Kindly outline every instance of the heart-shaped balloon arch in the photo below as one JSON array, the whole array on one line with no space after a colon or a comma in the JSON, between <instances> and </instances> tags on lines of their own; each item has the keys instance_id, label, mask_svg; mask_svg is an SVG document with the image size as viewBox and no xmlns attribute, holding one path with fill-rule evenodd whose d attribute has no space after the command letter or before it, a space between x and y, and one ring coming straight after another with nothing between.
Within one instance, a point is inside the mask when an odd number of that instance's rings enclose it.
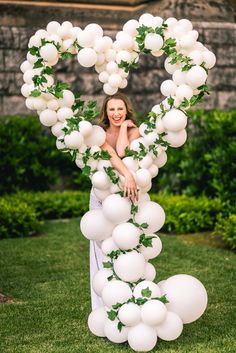
<instances>
[{"instance_id":1,"label":"heart-shaped balloon arch","mask_svg":"<svg viewBox=\"0 0 236 353\"><path fill-rule=\"evenodd\" d=\"M183 274L173 276L157 284L153 282L156 274L155 267L147 261L159 255L162 247L160 238L154 233L161 229L165 220L165 213L161 206L151 201L147 193L151 187L151 179L157 175L159 170L167 161L166 148L171 147L180 147L185 143L187 136L185 128L187 124L186 110L200 101L208 89L206 83L208 72L215 64L215 55L197 40L198 34L188 19L169 18L165 21L150 14L144 14L137 20L129 20L117 34L114 42L109 36L103 36L103 29L98 24L89 24L83 30L67 21L60 24L54 21L48 24L46 30L39 30L30 38L27 59L21 65L24 81L21 91L26 98L26 105L29 109L37 111L42 124L51 128L52 132L57 138L57 148L72 155L72 159L91 179L95 194L102 202L102 208L88 211L81 219L81 231L86 238L97 241L104 254L104 268L98 271L93 280L94 291L102 298L104 305L90 313L88 320L88 325L93 334L107 338L116 344L127 341L135 351L149 351L155 346L158 337L164 340L174 340L181 334L184 324L197 320L205 311L207 304L207 293L200 281L191 276ZM69 90L69 85L65 83L54 83L53 70L59 59L66 59L76 55L80 64L85 67L95 67L106 94L113 95L119 89L126 88L129 71L138 67L139 56L143 53L158 57L166 53L165 68L172 78L161 83L161 92L166 98L160 103L154 106L148 116L139 128L141 137L132 142L123 161L133 174L140 192L139 201L134 203L122 196L124 178L111 166L109 153L100 148L106 140L106 133L101 127L90 122L97 117L96 102L91 101L86 104Z\"/></svg>"}]
</instances>

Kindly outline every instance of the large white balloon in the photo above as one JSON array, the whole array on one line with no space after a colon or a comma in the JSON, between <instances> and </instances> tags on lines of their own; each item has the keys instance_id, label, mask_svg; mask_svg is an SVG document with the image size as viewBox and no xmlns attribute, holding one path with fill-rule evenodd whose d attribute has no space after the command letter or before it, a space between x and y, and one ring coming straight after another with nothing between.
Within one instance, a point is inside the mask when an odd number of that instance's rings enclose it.
<instances>
[{"instance_id":1,"label":"large white balloon","mask_svg":"<svg viewBox=\"0 0 236 353\"><path fill-rule=\"evenodd\" d=\"M156 328L157 334L159 338L166 341L170 341L174 340L180 336L182 332L183 328L183 323L179 316L175 313L168 310L165 320L159 324Z\"/></svg>"},{"instance_id":2,"label":"large white balloon","mask_svg":"<svg viewBox=\"0 0 236 353\"><path fill-rule=\"evenodd\" d=\"M139 238L141 234L141 233L140 229L133 224L128 222L126 223L122 223L116 226L113 231L112 236L113 239L118 247L123 250L126 250L134 248L139 244Z\"/></svg>"},{"instance_id":3,"label":"large white balloon","mask_svg":"<svg viewBox=\"0 0 236 353\"><path fill-rule=\"evenodd\" d=\"M91 48L84 48L80 50L77 56L78 61L82 66L87 67L91 67L96 64L97 60L97 54L95 50Z\"/></svg>"},{"instance_id":4,"label":"large white balloon","mask_svg":"<svg viewBox=\"0 0 236 353\"><path fill-rule=\"evenodd\" d=\"M95 335L101 337L105 337L104 326L107 319L107 313L104 306L103 306L101 307L100 307L91 312L88 318L88 325L91 332Z\"/></svg>"},{"instance_id":5,"label":"large white balloon","mask_svg":"<svg viewBox=\"0 0 236 353\"><path fill-rule=\"evenodd\" d=\"M105 190L109 188L110 184L110 180L108 176L105 172L106 171L98 171L94 173L92 177L92 183L94 187L99 189L101 190Z\"/></svg>"},{"instance_id":6,"label":"large white balloon","mask_svg":"<svg viewBox=\"0 0 236 353\"><path fill-rule=\"evenodd\" d=\"M143 230L145 234L151 233L155 233L157 231L161 229L165 221L165 213L163 209L159 204L152 201L146 201L148 202L144 202L139 206L137 214L135 215L135 219L137 223L141 225L141 224L145 223L149 224L147 228Z\"/></svg>"},{"instance_id":7,"label":"large white balloon","mask_svg":"<svg viewBox=\"0 0 236 353\"><path fill-rule=\"evenodd\" d=\"M104 215L103 211L100 209L96 209L86 212L85 214L82 218L80 224L81 231L82 233L87 239L92 240L103 240L111 236L112 231L114 227L114 224L109 221Z\"/></svg>"},{"instance_id":8,"label":"large white balloon","mask_svg":"<svg viewBox=\"0 0 236 353\"><path fill-rule=\"evenodd\" d=\"M106 139L106 134L103 128L99 127L101 126L94 125L92 131L92 133L85 137L85 143L90 147L94 145L101 146L103 145Z\"/></svg>"},{"instance_id":9,"label":"large white balloon","mask_svg":"<svg viewBox=\"0 0 236 353\"><path fill-rule=\"evenodd\" d=\"M157 342L157 334L155 329L143 323L139 323L139 324L135 326L130 328L128 335L128 342L131 348L136 351L141 352L147 352L153 349L155 346Z\"/></svg>"},{"instance_id":10,"label":"large white balloon","mask_svg":"<svg viewBox=\"0 0 236 353\"><path fill-rule=\"evenodd\" d=\"M84 140L83 135L78 131L72 131L71 133L65 136L64 141L67 147L71 149L79 149L82 144L83 144Z\"/></svg>"},{"instance_id":11,"label":"large white balloon","mask_svg":"<svg viewBox=\"0 0 236 353\"><path fill-rule=\"evenodd\" d=\"M121 197L121 196L117 194L114 194L109 196L104 200L103 205L103 210L104 214L107 218L109 220L115 224L126 222L131 218L131 203L129 199Z\"/></svg>"},{"instance_id":12,"label":"large white balloon","mask_svg":"<svg viewBox=\"0 0 236 353\"><path fill-rule=\"evenodd\" d=\"M175 312L182 320L184 324L193 322L199 318L204 312L207 306L207 293L205 288L201 282L193 276L184 274L180 274L168 278L162 286L162 294L166 294L169 302L165 305L167 305L168 310Z\"/></svg>"},{"instance_id":13,"label":"large white balloon","mask_svg":"<svg viewBox=\"0 0 236 353\"><path fill-rule=\"evenodd\" d=\"M132 296L132 291L129 285L126 283L122 281L118 280L114 280L114 281L109 282L104 288L102 292L102 298L104 303L107 307L111 307L116 304L119 303L123 304L124 303L128 301Z\"/></svg>"},{"instance_id":14,"label":"large white balloon","mask_svg":"<svg viewBox=\"0 0 236 353\"><path fill-rule=\"evenodd\" d=\"M120 255L115 261L114 259L114 270L118 277L122 280L128 282L135 282L139 280L144 275L145 267L145 260L142 254L139 253L135 251L132 251L125 254Z\"/></svg>"},{"instance_id":15,"label":"large white balloon","mask_svg":"<svg viewBox=\"0 0 236 353\"><path fill-rule=\"evenodd\" d=\"M167 135L164 136L164 139L169 143L171 147L177 148L181 146L186 142L187 138L187 133L185 129L178 131L169 131L168 130Z\"/></svg>"},{"instance_id":16,"label":"large white balloon","mask_svg":"<svg viewBox=\"0 0 236 353\"><path fill-rule=\"evenodd\" d=\"M162 119L163 124L165 128L166 129L172 131L179 131L185 129L185 128L187 124L187 117L181 110L177 109L171 109L170 111L166 113Z\"/></svg>"}]
</instances>

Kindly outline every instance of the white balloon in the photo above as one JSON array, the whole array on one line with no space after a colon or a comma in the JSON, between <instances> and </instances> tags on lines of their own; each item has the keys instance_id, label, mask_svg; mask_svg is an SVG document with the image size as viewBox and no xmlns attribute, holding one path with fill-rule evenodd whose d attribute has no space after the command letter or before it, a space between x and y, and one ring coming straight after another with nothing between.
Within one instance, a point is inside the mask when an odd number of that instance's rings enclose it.
<instances>
[{"instance_id":1,"label":"white balloon","mask_svg":"<svg viewBox=\"0 0 236 353\"><path fill-rule=\"evenodd\" d=\"M116 61L118 64L122 62L120 61L124 61L130 63L132 61L132 57L129 51L124 50L120 50L116 55Z\"/></svg>"},{"instance_id":2,"label":"white balloon","mask_svg":"<svg viewBox=\"0 0 236 353\"><path fill-rule=\"evenodd\" d=\"M58 57L58 51L54 44L48 43L41 47L40 51L40 56L46 61L52 61L57 59Z\"/></svg>"},{"instance_id":3,"label":"white balloon","mask_svg":"<svg viewBox=\"0 0 236 353\"><path fill-rule=\"evenodd\" d=\"M194 89L204 84L207 78L207 74L205 70L200 66L193 66L186 74L186 82Z\"/></svg>"},{"instance_id":4,"label":"white balloon","mask_svg":"<svg viewBox=\"0 0 236 353\"><path fill-rule=\"evenodd\" d=\"M101 248L104 254L108 255L113 251L115 251L119 249L117 245L114 241L112 237L110 237L106 239L102 242Z\"/></svg>"},{"instance_id":5,"label":"white balloon","mask_svg":"<svg viewBox=\"0 0 236 353\"><path fill-rule=\"evenodd\" d=\"M184 28L186 32L189 31L191 31L193 27L192 22L187 19L182 19L178 21L178 25L180 25Z\"/></svg>"},{"instance_id":6,"label":"white balloon","mask_svg":"<svg viewBox=\"0 0 236 353\"><path fill-rule=\"evenodd\" d=\"M88 48L93 46L94 44L95 37L94 36L91 32L84 30L80 32L79 32L77 36L77 39L78 43L81 47Z\"/></svg>"},{"instance_id":7,"label":"white balloon","mask_svg":"<svg viewBox=\"0 0 236 353\"><path fill-rule=\"evenodd\" d=\"M92 280L92 285L94 290L98 296L100 296L102 295L102 291L104 288L109 282L108 277L112 276L113 274L112 270L104 268L105 269L100 269L95 275Z\"/></svg>"},{"instance_id":8,"label":"white balloon","mask_svg":"<svg viewBox=\"0 0 236 353\"><path fill-rule=\"evenodd\" d=\"M166 164L167 160L167 155L165 151L163 151L154 162L158 167L159 168L163 167Z\"/></svg>"},{"instance_id":9,"label":"white balloon","mask_svg":"<svg viewBox=\"0 0 236 353\"><path fill-rule=\"evenodd\" d=\"M153 15L149 13L145 13L141 15L139 19L139 23L140 25L144 25L149 27L150 25L151 22L152 24L153 16Z\"/></svg>"},{"instance_id":10,"label":"white balloon","mask_svg":"<svg viewBox=\"0 0 236 353\"><path fill-rule=\"evenodd\" d=\"M146 169L150 168L153 162L153 161L150 155L145 155L147 156L143 157L143 159L139 161L139 165L140 167L145 169L146 167Z\"/></svg>"},{"instance_id":11,"label":"white balloon","mask_svg":"<svg viewBox=\"0 0 236 353\"><path fill-rule=\"evenodd\" d=\"M175 83L171 80L166 80L162 82L160 89L161 93L165 96L171 96L175 95L176 89L177 87Z\"/></svg>"},{"instance_id":12,"label":"white balloon","mask_svg":"<svg viewBox=\"0 0 236 353\"><path fill-rule=\"evenodd\" d=\"M59 108L59 103L57 99L51 99L49 100L48 100L47 104L47 108L55 111L56 110Z\"/></svg>"},{"instance_id":13,"label":"white balloon","mask_svg":"<svg viewBox=\"0 0 236 353\"><path fill-rule=\"evenodd\" d=\"M93 188L95 195L98 199L103 201L103 200L111 194L109 190L109 189L102 190L100 189ZM96 165L96 168L92 168L92 169L96 169L97 167Z\"/></svg>"},{"instance_id":14,"label":"white balloon","mask_svg":"<svg viewBox=\"0 0 236 353\"><path fill-rule=\"evenodd\" d=\"M79 122L79 130L84 137L86 137L91 134L93 129L92 125L89 121L83 120Z\"/></svg>"},{"instance_id":15,"label":"white balloon","mask_svg":"<svg viewBox=\"0 0 236 353\"><path fill-rule=\"evenodd\" d=\"M196 41L196 39L190 34L188 33L186 34L180 38L180 39L179 43L181 47L185 49L189 49L193 47Z\"/></svg>"},{"instance_id":16,"label":"white balloon","mask_svg":"<svg viewBox=\"0 0 236 353\"><path fill-rule=\"evenodd\" d=\"M198 50L194 50L190 52L188 56L192 59L192 62L196 65L201 65L203 61L203 52L202 52Z\"/></svg>"},{"instance_id":17,"label":"white balloon","mask_svg":"<svg viewBox=\"0 0 236 353\"><path fill-rule=\"evenodd\" d=\"M173 73L173 77L172 77L175 84L177 85L181 85L186 83L186 73L181 70L182 69L178 69Z\"/></svg>"},{"instance_id":18,"label":"white balloon","mask_svg":"<svg viewBox=\"0 0 236 353\"><path fill-rule=\"evenodd\" d=\"M47 107L47 103L45 99L44 100L41 96L39 97L34 97L34 103L33 101L34 109L38 111L42 111L46 109Z\"/></svg>"},{"instance_id":19,"label":"white balloon","mask_svg":"<svg viewBox=\"0 0 236 353\"><path fill-rule=\"evenodd\" d=\"M122 31L117 33L116 38L119 43L120 48L123 50L130 50L128 49L132 48L134 42L132 36L125 32Z\"/></svg>"},{"instance_id":20,"label":"white balloon","mask_svg":"<svg viewBox=\"0 0 236 353\"><path fill-rule=\"evenodd\" d=\"M77 55L78 62L83 66L86 67L91 67L96 64L97 60L97 54L95 50L91 48L84 48L80 50Z\"/></svg>"},{"instance_id":21,"label":"white balloon","mask_svg":"<svg viewBox=\"0 0 236 353\"><path fill-rule=\"evenodd\" d=\"M151 179L151 175L149 171L147 169L141 168L142 169L138 169L136 173L136 180L139 187L144 188L150 185Z\"/></svg>"},{"instance_id":22,"label":"white balloon","mask_svg":"<svg viewBox=\"0 0 236 353\"><path fill-rule=\"evenodd\" d=\"M167 315L167 309L165 305L161 301L152 299L143 304L142 308L141 309L141 315L142 321L146 324L151 326L155 326L158 325L164 321Z\"/></svg>"},{"instance_id":23,"label":"white balloon","mask_svg":"<svg viewBox=\"0 0 236 353\"><path fill-rule=\"evenodd\" d=\"M44 109L40 114L39 119L40 117L40 122L44 125L49 127L54 125L57 121L57 115L55 111L48 109Z\"/></svg>"},{"instance_id":24,"label":"white balloon","mask_svg":"<svg viewBox=\"0 0 236 353\"><path fill-rule=\"evenodd\" d=\"M83 136L79 131L72 131L72 132L64 137L64 141L67 147L71 149L79 149L81 145L82 145L84 141Z\"/></svg>"},{"instance_id":25,"label":"white balloon","mask_svg":"<svg viewBox=\"0 0 236 353\"><path fill-rule=\"evenodd\" d=\"M108 84L113 87L117 87L115 88L119 87L122 82L122 79L120 75L116 73L114 73L110 75L108 79Z\"/></svg>"},{"instance_id":26,"label":"white balloon","mask_svg":"<svg viewBox=\"0 0 236 353\"><path fill-rule=\"evenodd\" d=\"M80 224L81 231L82 233L87 239L92 240L103 240L111 236L112 231L114 227L114 226L110 221L106 219L101 209L97 209L86 212L82 218Z\"/></svg>"},{"instance_id":27,"label":"white balloon","mask_svg":"<svg viewBox=\"0 0 236 353\"><path fill-rule=\"evenodd\" d=\"M167 130L174 131L178 131L182 130L186 127L187 123L187 117L181 110L177 109L171 109L170 111L166 113L162 119L163 124L165 129Z\"/></svg>"},{"instance_id":28,"label":"white balloon","mask_svg":"<svg viewBox=\"0 0 236 353\"><path fill-rule=\"evenodd\" d=\"M181 146L186 142L187 138L187 134L185 129L181 130L176 132L170 131L167 132L167 135L164 136L164 139L169 143L171 147L177 148Z\"/></svg>"},{"instance_id":29,"label":"white balloon","mask_svg":"<svg viewBox=\"0 0 236 353\"><path fill-rule=\"evenodd\" d=\"M104 168L107 168L112 166L110 161L108 160L102 160L102 159L98 161L97 169L103 171L104 171Z\"/></svg>"},{"instance_id":30,"label":"white balloon","mask_svg":"<svg viewBox=\"0 0 236 353\"><path fill-rule=\"evenodd\" d=\"M122 162L126 165L128 169L134 171L134 172L138 170L139 166L138 163L139 162L132 157L130 156L128 157L126 157L122 159Z\"/></svg>"},{"instance_id":31,"label":"white balloon","mask_svg":"<svg viewBox=\"0 0 236 353\"><path fill-rule=\"evenodd\" d=\"M144 45L145 43L145 48L148 49L156 51L161 49L163 45L163 39L159 34L153 33L148 33L145 38Z\"/></svg>"},{"instance_id":32,"label":"white balloon","mask_svg":"<svg viewBox=\"0 0 236 353\"><path fill-rule=\"evenodd\" d=\"M116 93L118 89L116 88L118 87L114 87L107 83L106 82L103 86L103 88L104 92L108 95L112 95Z\"/></svg>"},{"instance_id":33,"label":"white balloon","mask_svg":"<svg viewBox=\"0 0 236 353\"><path fill-rule=\"evenodd\" d=\"M202 52L203 57L203 61L206 63L206 67L209 69L213 68L215 65L216 61L216 57L214 53L208 50L206 50Z\"/></svg>"},{"instance_id":34,"label":"white balloon","mask_svg":"<svg viewBox=\"0 0 236 353\"><path fill-rule=\"evenodd\" d=\"M109 282L104 288L102 292L102 298L104 303L107 307L111 307L116 304L119 303L123 304L124 303L129 300L132 296L132 291L129 285L126 283L122 281L118 280L114 280L114 281Z\"/></svg>"},{"instance_id":35,"label":"white balloon","mask_svg":"<svg viewBox=\"0 0 236 353\"><path fill-rule=\"evenodd\" d=\"M104 306L103 306L96 309L91 312L88 318L88 326L91 332L95 335L99 337L105 337L104 326L107 319L107 313Z\"/></svg>"},{"instance_id":36,"label":"white balloon","mask_svg":"<svg viewBox=\"0 0 236 353\"><path fill-rule=\"evenodd\" d=\"M134 37L138 34L137 29L139 26L139 22L136 20L133 19L128 21L124 24L123 29L123 31L128 33L129 34Z\"/></svg>"},{"instance_id":37,"label":"white balloon","mask_svg":"<svg viewBox=\"0 0 236 353\"><path fill-rule=\"evenodd\" d=\"M135 216L135 221L139 224L147 223L148 227L142 231L146 234L154 233L161 229L165 221L165 213L163 209L158 203L151 201L146 201L148 202L143 202L139 207L137 214Z\"/></svg>"},{"instance_id":38,"label":"white balloon","mask_svg":"<svg viewBox=\"0 0 236 353\"><path fill-rule=\"evenodd\" d=\"M95 23L91 23L86 26L84 30L90 33L93 37L98 38L103 36L103 31L102 27Z\"/></svg>"},{"instance_id":39,"label":"white balloon","mask_svg":"<svg viewBox=\"0 0 236 353\"><path fill-rule=\"evenodd\" d=\"M125 325L128 326L133 326L139 323L141 319L140 308L137 304L131 302L122 305L119 310L118 315L119 320Z\"/></svg>"},{"instance_id":40,"label":"white balloon","mask_svg":"<svg viewBox=\"0 0 236 353\"><path fill-rule=\"evenodd\" d=\"M119 255L119 257L115 260L114 261L114 270L118 277L122 280L128 282L135 282L139 280L144 275L145 267L145 260L142 254L139 253L135 251L132 251L125 254Z\"/></svg>"},{"instance_id":41,"label":"white balloon","mask_svg":"<svg viewBox=\"0 0 236 353\"><path fill-rule=\"evenodd\" d=\"M75 101L75 97L73 93L69 90L64 90L62 94L63 96L61 99L60 97L58 101L60 106L61 107L67 107L71 108Z\"/></svg>"},{"instance_id":42,"label":"white balloon","mask_svg":"<svg viewBox=\"0 0 236 353\"><path fill-rule=\"evenodd\" d=\"M142 245L141 246L139 250L142 253L146 260L152 259L158 256L160 253L162 249L162 244L161 240L157 235L153 234L148 234L147 237L152 236L154 236L154 238L152 238L152 246L144 247L146 246Z\"/></svg>"},{"instance_id":43,"label":"white balloon","mask_svg":"<svg viewBox=\"0 0 236 353\"><path fill-rule=\"evenodd\" d=\"M103 128L99 126L95 125L93 125L93 128L92 133L85 137L85 144L89 146L90 147L94 145L101 146L103 145L106 139L106 134Z\"/></svg>"},{"instance_id":44,"label":"white balloon","mask_svg":"<svg viewBox=\"0 0 236 353\"><path fill-rule=\"evenodd\" d=\"M110 184L110 180L108 176L105 172L106 171L98 171L94 173L92 177L92 181L93 187L94 187L101 190L105 190L109 188Z\"/></svg>"},{"instance_id":45,"label":"white balloon","mask_svg":"<svg viewBox=\"0 0 236 353\"><path fill-rule=\"evenodd\" d=\"M183 328L183 323L179 316L173 312L169 311L168 310L165 320L156 327L157 334L159 338L166 341L170 341L174 340L180 336L182 332Z\"/></svg>"},{"instance_id":46,"label":"white balloon","mask_svg":"<svg viewBox=\"0 0 236 353\"><path fill-rule=\"evenodd\" d=\"M136 299L140 298L144 298L142 291L148 288L151 292L149 299L159 297L161 297L161 292L158 286L158 285L151 281L145 280L143 281L142 281L136 285L133 291L133 295L135 298Z\"/></svg>"},{"instance_id":47,"label":"white balloon","mask_svg":"<svg viewBox=\"0 0 236 353\"><path fill-rule=\"evenodd\" d=\"M156 122L156 130L158 134L160 134L164 132L165 130L162 120L163 119L157 119Z\"/></svg>"},{"instance_id":48,"label":"white balloon","mask_svg":"<svg viewBox=\"0 0 236 353\"><path fill-rule=\"evenodd\" d=\"M129 329L126 327L122 327L121 331L119 331L118 326L119 321L116 319L113 321L107 319L104 326L104 331L106 335L106 336L111 342L118 343L122 343L126 341L127 341L128 333Z\"/></svg>"},{"instance_id":49,"label":"white balloon","mask_svg":"<svg viewBox=\"0 0 236 353\"><path fill-rule=\"evenodd\" d=\"M184 274L180 274L171 277L166 280L162 287L162 294L166 294L169 302L167 305L168 310L175 312L182 320L184 324L193 322L199 318L204 312L207 306L207 293L205 288L199 280L192 276Z\"/></svg>"},{"instance_id":50,"label":"white balloon","mask_svg":"<svg viewBox=\"0 0 236 353\"><path fill-rule=\"evenodd\" d=\"M109 195L104 201L103 204L103 211L106 218L115 224L126 222L131 218L131 203L129 199L121 197L119 194Z\"/></svg>"},{"instance_id":51,"label":"white balloon","mask_svg":"<svg viewBox=\"0 0 236 353\"><path fill-rule=\"evenodd\" d=\"M67 107L63 107L59 109L58 108L57 114L58 120L62 122L65 122L65 120L74 116L74 113L72 109Z\"/></svg>"},{"instance_id":52,"label":"white balloon","mask_svg":"<svg viewBox=\"0 0 236 353\"><path fill-rule=\"evenodd\" d=\"M103 83L107 83L109 78L109 76L108 72L104 71L102 71L99 75L99 81Z\"/></svg>"},{"instance_id":53,"label":"white balloon","mask_svg":"<svg viewBox=\"0 0 236 353\"><path fill-rule=\"evenodd\" d=\"M176 90L176 96L181 102L185 97L187 100L191 100L190 99L193 95L193 90L189 85L185 84L182 84L178 86ZM186 76L186 81L187 79L187 74Z\"/></svg>"},{"instance_id":54,"label":"white balloon","mask_svg":"<svg viewBox=\"0 0 236 353\"><path fill-rule=\"evenodd\" d=\"M140 229L133 224L128 222L126 223L121 223L117 225L114 229L112 233L112 237L114 241L119 248L123 250L126 250L134 248L139 244L139 238L141 234L141 233Z\"/></svg>"},{"instance_id":55,"label":"white balloon","mask_svg":"<svg viewBox=\"0 0 236 353\"><path fill-rule=\"evenodd\" d=\"M53 135L57 137L61 136L63 133L62 129L63 127L63 123L59 122L58 122L52 126L51 129Z\"/></svg>"},{"instance_id":56,"label":"white balloon","mask_svg":"<svg viewBox=\"0 0 236 353\"><path fill-rule=\"evenodd\" d=\"M154 178L158 175L159 169L157 166L158 165L152 164L148 169L149 173L150 173L152 178Z\"/></svg>"},{"instance_id":57,"label":"white balloon","mask_svg":"<svg viewBox=\"0 0 236 353\"><path fill-rule=\"evenodd\" d=\"M157 133L155 130L149 133L144 136L144 140L147 146L148 145L153 144L158 137Z\"/></svg>"},{"instance_id":58,"label":"white balloon","mask_svg":"<svg viewBox=\"0 0 236 353\"><path fill-rule=\"evenodd\" d=\"M128 342L131 348L136 351L141 352L147 352L153 349L155 346L157 342L157 337L156 330L153 328L143 323L139 323L139 324L135 326L130 328L128 335Z\"/></svg>"},{"instance_id":59,"label":"white balloon","mask_svg":"<svg viewBox=\"0 0 236 353\"><path fill-rule=\"evenodd\" d=\"M56 21L52 21L48 23L46 29L49 34L56 34L58 29L60 28L60 23L59 23Z\"/></svg>"},{"instance_id":60,"label":"white balloon","mask_svg":"<svg viewBox=\"0 0 236 353\"><path fill-rule=\"evenodd\" d=\"M144 279L150 281L154 281L154 280L156 276L156 271L155 267L151 264L152 263L146 262L144 275L143 278Z\"/></svg>"}]
</instances>

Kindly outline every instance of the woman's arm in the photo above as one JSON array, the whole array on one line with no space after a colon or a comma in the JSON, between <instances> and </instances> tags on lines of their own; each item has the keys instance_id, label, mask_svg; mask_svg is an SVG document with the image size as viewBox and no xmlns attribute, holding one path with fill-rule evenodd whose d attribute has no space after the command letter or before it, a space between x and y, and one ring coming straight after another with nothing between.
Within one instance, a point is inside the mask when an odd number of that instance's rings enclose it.
<instances>
[{"instance_id":1,"label":"woman's arm","mask_svg":"<svg viewBox=\"0 0 236 353\"><path fill-rule=\"evenodd\" d=\"M108 151L111 156L111 157L110 161L113 167L121 174L125 177L124 192L124 197L126 197L130 198L134 203L135 199L138 201L138 192L136 183L132 174L126 166L119 157L113 147L106 142L100 147L104 150Z\"/></svg>"},{"instance_id":2,"label":"woman's arm","mask_svg":"<svg viewBox=\"0 0 236 353\"><path fill-rule=\"evenodd\" d=\"M125 149L130 146L130 143L135 139L139 137L140 137L139 129L136 126L131 120L125 120L122 124L120 128L120 131L117 140L116 147L117 153L119 157L124 157L125 153ZM129 129L132 129L130 132Z\"/></svg>"}]
</instances>

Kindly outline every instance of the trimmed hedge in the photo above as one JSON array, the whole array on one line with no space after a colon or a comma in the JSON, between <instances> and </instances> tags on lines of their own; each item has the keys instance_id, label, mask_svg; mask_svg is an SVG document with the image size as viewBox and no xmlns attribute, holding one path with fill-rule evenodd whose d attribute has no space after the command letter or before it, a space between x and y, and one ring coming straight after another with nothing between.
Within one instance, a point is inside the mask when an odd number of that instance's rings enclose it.
<instances>
[{"instance_id":1,"label":"trimmed hedge","mask_svg":"<svg viewBox=\"0 0 236 353\"><path fill-rule=\"evenodd\" d=\"M216 234L222 236L227 245L232 249L236 250L236 214L230 214L228 218L224 218L221 216L219 217L215 227Z\"/></svg>"},{"instance_id":2,"label":"trimmed hedge","mask_svg":"<svg viewBox=\"0 0 236 353\"><path fill-rule=\"evenodd\" d=\"M21 192L4 197L1 200L2 202L0 210L4 223L10 227L10 221L5 221L4 217L9 220L8 211L11 215L15 212L21 214L22 212L22 205L28 206L34 216L32 219L32 226L29 231L34 230L36 215L38 220L67 218L74 217L80 217L88 210L89 198L89 193L76 191L65 191L63 192ZM174 195L152 194L151 199L159 203L164 209L166 213L166 222L162 230L163 232L176 234L213 230L215 226L217 215L222 212L223 206L218 199L209 200L205 197L196 198L192 197ZM15 226L15 221L13 221L12 226L17 228L15 234L12 230L8 233L15 236L21 236L18 223L22 222L23 229L27 229L27 220L17 216L18 222ZM7 230L4 230L2 237L8 237ZM9 210L9 204L13 208ZM19 212L17 209L19 204ZM25 235L25 231L21 234Z\"/></svg>"},{"instance_id":3,"label":"trimmed hedge","mask_svg":"<svg viewBox=\"0 0 236 353\"><path fill-rule=\"evenodd\" d=\"M20 199L14 198L6 200L2 198L0 201L0 239L6 238L19 237L23 237L31 235L37 231L39 224L39 222L35 208L33 206L21 201Z\"/></svg>"}]
</instances>

